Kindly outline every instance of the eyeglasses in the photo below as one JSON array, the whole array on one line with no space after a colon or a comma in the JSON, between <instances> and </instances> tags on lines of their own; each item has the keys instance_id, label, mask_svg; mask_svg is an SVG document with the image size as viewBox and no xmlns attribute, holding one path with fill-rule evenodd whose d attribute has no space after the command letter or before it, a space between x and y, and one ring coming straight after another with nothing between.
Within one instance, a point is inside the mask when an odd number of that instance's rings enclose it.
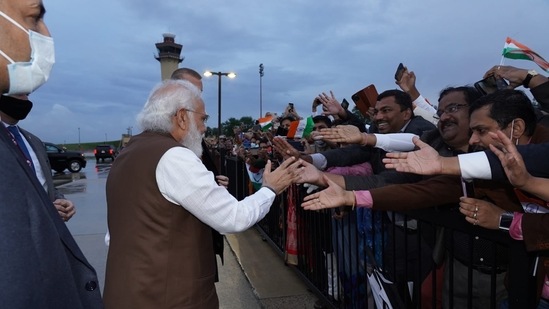
<instances>
[{"instance_id":1,"label":"eyeglasses","mask_svg":"<svg viewBox=\"0 0 549 309\"><path fill-rule=\"evenodd\" d=\"M467 104L452 104L443 109L438 109L436 113L437 114L432 116L436 119L440 119L443 114L448 113L446 114L451 114L455 113L460 109L463 107L470 106Z\"/></svg>"},{"instance_id":2,"label":"eyeglasses","mask_svg":"<svg viewBox=\"0 0 549 309\"><path fill-rule=\"evenodd\" d=\"M188 109L183 109L189 112L196 113L204 116L202 118L203 123L206 123L208 120L210 116L207 114L203 113Z\"/></svg>"}]
</instances>

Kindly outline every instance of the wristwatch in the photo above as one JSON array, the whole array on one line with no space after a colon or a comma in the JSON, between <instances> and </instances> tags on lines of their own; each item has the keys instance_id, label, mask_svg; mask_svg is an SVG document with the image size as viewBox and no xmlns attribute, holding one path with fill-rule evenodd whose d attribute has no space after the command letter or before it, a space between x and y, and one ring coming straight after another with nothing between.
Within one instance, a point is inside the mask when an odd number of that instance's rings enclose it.
<instances>
[{"instance_id":1,"label":"wristwatch","mask_svg":"<svg viewBox=\"0 0 549 309\"><path fill-rule=\"evenodd\" d=\"M499 229L502 230L509 231L510 227L514 217L514 214L511 212L505 212L501 214L499 224Z\"/></svg>"},{"instance_id":2,"label":"wristwatch","mask_svg":"<svg viewBox=\"0 0 549 309\"><path fill-rule=\"evenodd\" d=\"M524 80L523 81L522 86L526 88L529 88L529 84L531 80L534 76L538 75L539 73L534 70L529 70Z\"/></svg>"}]
</instances>

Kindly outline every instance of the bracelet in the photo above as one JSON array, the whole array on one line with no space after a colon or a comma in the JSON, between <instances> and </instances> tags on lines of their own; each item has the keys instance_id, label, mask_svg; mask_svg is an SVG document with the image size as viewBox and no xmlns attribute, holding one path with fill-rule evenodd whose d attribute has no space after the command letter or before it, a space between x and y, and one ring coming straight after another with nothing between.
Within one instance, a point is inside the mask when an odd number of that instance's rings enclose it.
<instances>
[{"instance_id":1,"label":"bracelet","mask_svg":"<svg viewBox=\"0 0 549 309\"><path fill-rule=\"evenodd\" d=\"M362 134L362 139L360 145L363 146L367 146L368 142L368 138L367 140L368 134L363 132L364 133L360 133Z\"/></svg>"},{"instance_id":2,"label":"bracelet","mask_svg":"<svg viewBox=\"0 0 549 309\"><path fill-rule=\"evenodd\" d=\"M356 204L356 197L354 189L352 192L353 192L353 199L352 210L354 211Z\"/></svg>"}]
</instances>

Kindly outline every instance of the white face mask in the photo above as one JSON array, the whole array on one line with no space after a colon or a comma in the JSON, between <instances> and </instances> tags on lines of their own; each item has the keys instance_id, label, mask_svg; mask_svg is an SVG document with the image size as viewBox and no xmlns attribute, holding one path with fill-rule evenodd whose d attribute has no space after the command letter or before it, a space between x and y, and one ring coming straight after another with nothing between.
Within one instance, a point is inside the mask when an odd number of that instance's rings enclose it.
<instances>
[{"instance_id":1,"label":"white face mask","mask_svg":"<svg viewBox=\"0 0 549 309\"><path fill-rule=\"evenodd\" d=\"M0 15L22 30L28 32L31 50L31 58L29 62L15 62L6 54L0 49L0 54L11 63L7 65L10 84L9 92L5 95L12 95L29 94L38 88L48 80L52 67L55 62L54 47L54 43L52 38L41 34L31 30L27 30L14 20L0 10Z\"/></svg>"}]
</instances>

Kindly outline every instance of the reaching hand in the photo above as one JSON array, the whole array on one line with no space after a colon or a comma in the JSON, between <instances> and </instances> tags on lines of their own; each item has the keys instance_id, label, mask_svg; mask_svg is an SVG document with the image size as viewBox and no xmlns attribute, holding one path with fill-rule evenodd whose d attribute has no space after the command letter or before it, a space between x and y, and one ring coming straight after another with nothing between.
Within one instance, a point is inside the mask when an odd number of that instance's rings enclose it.
<instances>
[{"instance_id":1,"label":"reaching hand","mask_svg":"<svg viewBox=\"0 0 549 309\"><path fill-rule=\"evenodd\" d=\"M407 93L411 91L409 90L415 89L415 85L416 79L415 73L413 71L409 71L406 67L402 75L401 79L395 82L401 89L403 91Z\"/></svg>"},{"instance_id":2,"label":"reaching hand","mask_svg":"<svg viewBox=\"0 0 549 309\"><path fill-rule=\"evenodd\" d=\"M494 66L485 73L483 78L487 78L489 76L493 75L497 78L503 78L509 81L509 88L515 88L521 86L528 73L528 70L524 69L517 68L512 66L502 66L496 65L498 66Z\"/></svg>"},{"instance_id":3,"label":"reaching hand","mask_svg":"<svg viewBox=\"0 0 549 309\"><path fill-rule=\"evenodd\" d=\"M281 154L284 160L288 159L290 157L300 158L300 152L287 142L285 138L279 137L274 137L272 141L275 150Z\"/></svg>"},{"instance_id":4,"label":"reaching hand","mask_svg":"<svg viewBox=\"0 0 549 309\"><path fill-rule=\"evenodd\" d=\"M326 189L312 194L305 197L304 201L301 205L304 209L309 210L318 210L326 208L333 208L346 205L352 205L354 200L354 192L345 190L339 186L333 181L329 180L327 176L323 176L325 182L329 185Z\"/></svg>"},{"instance_id":5,"label":"reaching hand","mask_svg":"<svg viewBox=\"0 0 549 309\"><path fill-rule=\"evenodd\" d=\"M219 186L224 186L222 187L228 188L229 182L229 178L227 176L221 175L219 175L215 177L217 182Z\"/></svg>"},{"instance_id":6,"label":"reaching hand","mask_svg":"<svg viewBox=\"0 0 549 309\"><path fill-rule=\"evenodd\" d=\"M504 210L491 203L490 202L478 199L465 197L460 197L460 212L464 215L466 220L470 223L474 225L478 225L485 228L492 229L498 229L500 217Z\"/></svg>"},{"instance_id":7,"label":"reaching hand","mask_svg":"<svg viewBox=\"0 0 549 309\"><path fill-rule=\"evenodd\" d=\"M61 199L56 199L53 203L58 212L61 217L65 222L69 221L76 212L76 210L74 205L71 200Z\"/></svg>"},{"instance_id":8,"label":"reaching hand","mask_svg":"<svg viewBox=\"0 0 549 309\"><path fill-rule=\"evenodd\" d=\"M295 182L300 173L302 169L301 164L302 166L303 161L299 159L297 161L294 157L290 157L281 164L278 168L271 172L272 164L271 160L268 160L263 173L263 185L272 188L278 194L285 190L288 186Z\"/></svg>"},{"instance_id":9,"label":"reaching hand","mask_svg":"<svg viewBox=\"0 0 549 309\"><path fill-rule=\"evenodd\" d=\"M356 144L362 144L363 135L357 127L353 125L340 125L333 128L325 128L320 130L320 136L314 137L317 139L322 139L329 142L339 143Z\"/></svg>"},{"instance_id":10,"label":"reaching hand","mask_svg":"<svg viewBox=\"0 0 549 309\"><path fill-rule=\"evenodd\" d=\"M312 184L320 186L324 186L326 185L323 181L323 173L319 170L313 165L305 161L303 161L302 166L303 164L303 167L300 171L300 173L296 179L296 183L305 183Z\"/></svg>"},{"instance_id":11,"label":"reaching hand","mask_svg":"<svg viewBox=\"0 0 549 309\"><path fill-rule=\"evenodd\" d=\"M325 93L320 94L317 98L318 98L323 105L324 106L323 111L323 115L336 115L340 117L344 115L346 115L345 111L338 101L335 97L332 91L330 91L330 96L329 96Z\"/></svg>"},{"instance_id":12,"label":"reaching hand","mask_svg":"<svg viewBox=\"0 0 549 309\"><path fill-rule=\"evenodd\" d=\"M499 130L496 133L490 132L492 138L502 144L501 149L490 143L490 150L497 155L501 162L505 172L511 184L519 189L524 187L533 178L527 171L522 157L515 146L507 136Z\"/></svg>"},{"instance_id":13,"label":"reaching hand","mask_svg":"<svg viewBox=\"0 0 549 309\"><path fill-rule=\"evenodd\" d=\"M428 175L438 174L442 173L442 158L435 149L423 142L419 138L415 137L413 139L413 143L421 149L412 152L394 153L386 153L387 158L382 159L385 164L385 167L389 169L395 169L400 172L415 173L415 174Z\"/></svg>"}]
</instances>

